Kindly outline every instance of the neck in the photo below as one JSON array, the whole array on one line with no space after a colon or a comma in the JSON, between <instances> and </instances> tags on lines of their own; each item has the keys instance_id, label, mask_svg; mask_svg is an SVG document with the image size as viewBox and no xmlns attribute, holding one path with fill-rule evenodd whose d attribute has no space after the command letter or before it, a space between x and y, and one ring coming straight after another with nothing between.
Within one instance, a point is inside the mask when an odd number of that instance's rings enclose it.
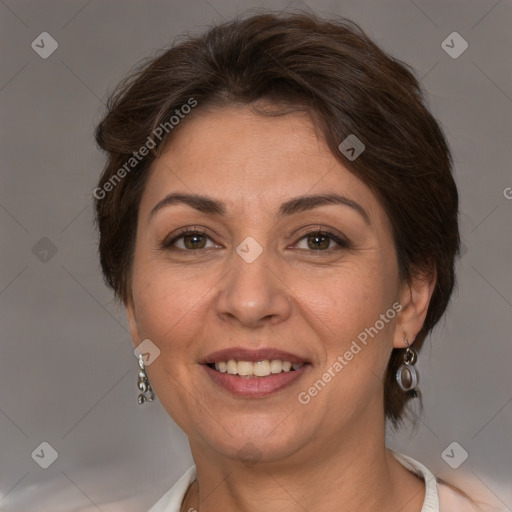
<instances>
[{"instance_id":1,"label":"neck","mask_svg":"<svg viewBox=\"0 0 512 512\"><path fill-rule=\"evenodd\" d=\"M355 512L379 510L379 512L420 512L424 498L424 485L422 481L403 467L385 447L383 422L376 433L375 424L365 429L358 428L335 437L331 443L326 443L324 438L317 443L312 443L280 462L260 462L249 464L236 460L219 457L218 453L210 453L207 447L190 444L196 465L198 478L191 488L182 507L183 511L196 510L200 512L227 511L254 512L263 510L285 510L289 512L301 512L305 510Z\"/></svg>"}]
</instances>

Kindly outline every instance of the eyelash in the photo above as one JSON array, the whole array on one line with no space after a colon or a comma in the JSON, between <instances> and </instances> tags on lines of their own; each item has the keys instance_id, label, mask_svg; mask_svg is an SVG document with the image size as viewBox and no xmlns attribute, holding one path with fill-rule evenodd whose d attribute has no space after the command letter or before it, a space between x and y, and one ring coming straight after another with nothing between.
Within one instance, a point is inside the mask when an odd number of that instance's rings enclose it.
<instances>
[{"instance_id":1,"label":"eyelash","mask_svg":"<svg viewBox=\"0 0 512 512\"><path fill-rule=\"evenodd\" d=\"M329 253L335 250L346 249L350 249L351 245L348 240L341 238L335 233L327 229L315 229L302 234L298 240L297 243L310 236L318 235L317 236L327 237L336 243L340 247L336 248L331 248L323 250L316 250L310 249L309 252L322 253ZM203 250L201 249L184 249L173 247L173 246L177 241L186 237L187 236L203 236L211 240L211 238L203 229L194 227L192 228L186 228L180 232L169 241L165 241L161 244L161 248L165 250L170 250L186 252L193 252ZM302 250L309 250L307 249L299 249Z\"/></svg>"}]
</instances>

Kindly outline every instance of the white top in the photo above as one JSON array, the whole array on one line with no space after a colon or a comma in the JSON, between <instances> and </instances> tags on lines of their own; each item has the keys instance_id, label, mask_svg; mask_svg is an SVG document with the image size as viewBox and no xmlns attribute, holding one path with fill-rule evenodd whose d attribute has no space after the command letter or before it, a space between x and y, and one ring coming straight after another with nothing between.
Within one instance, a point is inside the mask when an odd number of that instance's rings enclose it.
<instances>
[{"instance_id":1,"label":"white top","mask_svg":"<svg viewBox=\"0 0 512 512\"><path fill-rule=\"evenodd\" d=\"M391 450L390 451L401 464L414 473L423 478L426 489L425 496L421 512L474 512L482 510L473 506L463 497L445 485L438 483L434 475L423 465L412 458ZM180 512L181 504L189 487L194 481L197 475L195 466L192 466L175 484L148 512Z\"/></svg>"}]
</instances>

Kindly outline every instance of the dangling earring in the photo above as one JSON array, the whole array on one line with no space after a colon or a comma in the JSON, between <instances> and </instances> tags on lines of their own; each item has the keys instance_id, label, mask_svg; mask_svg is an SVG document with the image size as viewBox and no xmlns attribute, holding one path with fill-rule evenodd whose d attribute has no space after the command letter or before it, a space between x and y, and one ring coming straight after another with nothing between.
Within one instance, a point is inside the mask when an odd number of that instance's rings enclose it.
<instances>
[{"instance_id":1,"label":"dangling earring","mask_svg":"<svg viewBox=\"0 0 512 512\"><path fill-rule=\"evenodd\" d=\"M408 340L404 337L407 348L405 349L403 363L396 372L396 379L400 387L403 391L408 393L413 397L419 397L420 390L416 387L418 383L418 375L414 367L417 360L417 351L410 346Z\"/></svg>"},{"instance_id":2,"label":"dangling earring","mask_svg":"<svg viewBox=\"0 0 512 512\"><path fill-rule=\"evenodd\" d=\"M138 404L142 405L146 402L152 402L154 399L154 394L146 372L144 362L141 354L139 354L138 359L140 370L138 374L138 380L137 384L138 388L141 392L138 396Z\"/></svg>"}]
</instances>

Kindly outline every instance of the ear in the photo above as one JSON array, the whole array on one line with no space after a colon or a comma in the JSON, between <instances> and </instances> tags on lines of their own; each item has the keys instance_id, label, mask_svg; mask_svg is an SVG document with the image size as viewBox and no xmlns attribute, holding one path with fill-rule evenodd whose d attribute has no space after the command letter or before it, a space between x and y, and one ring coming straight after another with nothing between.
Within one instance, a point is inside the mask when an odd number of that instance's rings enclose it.
<instances>
[{"instance_id":1,"label":"ear","mask_svg":"<svg viewBox=\"0 0 512 512\"><path fill-rule=\"evenodd\" d=\"M400 294L400 302L402 308L397 317L396 329L394 334L393 345L394 348L406 348L405 337L411 346L423 326L433 292L436 281L436 274L435 269L426 271L422 272L411 278L410 282L403 284Z\"/></svg>"},{"instance_id":2,"label":"ear","mask_svg":"<svg viewBox=\"0 0 512 512\"><path fill-rule=\"evenodd\" d=\"M130 333L135 346L137 347L140 343L142 339L139 330L139 326L137 320L136 312L132 296L130 296L125 304Z\"/></svg>"}]
</instances>

